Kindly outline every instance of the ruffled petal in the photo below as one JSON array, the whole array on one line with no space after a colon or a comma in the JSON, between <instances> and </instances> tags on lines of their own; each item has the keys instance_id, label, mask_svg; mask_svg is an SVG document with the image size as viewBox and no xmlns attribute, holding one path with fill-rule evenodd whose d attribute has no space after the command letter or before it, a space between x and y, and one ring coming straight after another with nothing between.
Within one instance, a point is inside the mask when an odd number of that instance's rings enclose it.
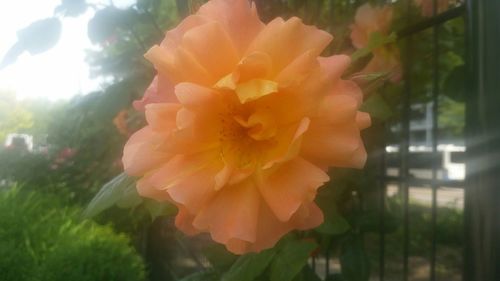
<instances>
[{"instance_id":1,"label":"ruffled petal","mask_svg":"<svg viewBox=\"0 0 500 281\"><path fill-rule=\"evenodd\" d=\"M136 187L137 191L140 196L152 199L158 201L162 202L165 201L170 201L171 199L167 192L163 190L156 189L149 181L150 179L150 175L146 175L137 181Z\"/></svg>"},{"instance_id":2,"label":"ruffled petal","mask_svg":"<svg viewBox=\"0 0 500 281\"><path fill-rule=\"evenodd\" d=\"M173 201L184 206L190 213L195 214L209 201L211 200L216 193L215 186L214 175L216 172L213 167L206 167L181 178L174 184L167 189L168 193Z\"/></svg>"},{"instance_id":3,"label":"ruffled petal","mask_svg":"<svg viewBox=\"0 0 500 281\"><path fill-rule=\"evenodd\" d=\"M273 65L274 73L278 74L282 70L296 58L308 51L318 56L332 40L332 36L328 33L311 26L304 25L299 18L294 17L286 21L280 18L271 21L257 36L248 49L246 53L259 52L263 52L268 54L273 60Z\"/></svg>"},{"instance_id":4,"label":"ruffled petal","mask_svg":"<svg viewBox=\"0 0 500 281\"><path fill-rule=\"evenodd\" d=\"M352 122L357 115L358 103L356 99L350 95L342 94L338 94L336 95L328 95L323 101L320 106L317 114L317 118L319 122L326 122L332 124L341 124L345 122Z\"/></svg>"},{"instance_id":5,"label":"ruffled petal","mask_svg":"<svg viewBox=\"0 0 500 281\"><path fill-rule=\"evenodd\" d=\"M340 79L342 75L347 69L351 63L351 58L346 55L335 55L328 57L321 57L318 59L321 66L323 72L323 76L332 83L334 83Z\"/></svg>"},{"instance_id":6,"label":"ruffled petal","mask_svg":"<svg viewBox=\"0 0 500 281\"><path fill-rule=\"evenodd\" d=\"M356 123L359 129L362 130L367 128L371 126L371 118L369 114L365 112L357 112L356 117Z\"/></svg>"},{"instance_id":7,"label":"ruffled petal","mask_svg":"<svg viewBox=\"0 0 500 281\"><path fill-rule=\"evenodd\" d=\"M174 94L174 87L170 80L164 76L156 75L152 82L146 90L142 99L133 102L133 105L136 110L144 110L146 105L152 103L169 103L177 101Z\"/></svg>"},{"instance_id":8,"label":"ruffled petal","mask_svg":"<svg viewBox=\"0 0 500 281\"><path fill-rule=\"evenodd\" d=\"M310 128L304 136L302 142L301 153L305 158L322 167L329 166L353 168L362 168L366 160L366 151L364 151L364 146L360 136L360 132L356 124L353 119L352 124L347 125L333 126L326 123L316 122L312 122Z\"/></svg>"},{"instance_id":9,"label":"ruffled petal","mask_svg":"<svg viewBox=\"0 0 500 281\"><path fill-rule=\"evenodd\" d=\"M154 131L167 133L175 129L176 129L176 117L177 113L180 108L180 105L175 103L155 103L146 105L146 119L152 130Z\"/></svg>"},{"instance_id":10,"label":"ruffled petal","mask_svg":"<svg viewBox=\"0 0 500 281\"><path fill-rule=\"evenodd\" d=\"M251 181L247 180L239 184L231 186L227 186L218 192L214 199L209 203L199 212L194 220L193 224L197 229L209 231L213 239L218 242L223 244L227 243L232 239L237 239L249 242L254 242L256 238L260 198L256 187Z\"/></svg>"},{"instance_id":11,"label":"ruffled petal","mask_svg":"<svg viewBox=\"0 0 500 281\"><path fill-rule=\"evenodd\" d=\"M306 230L314 228L319 226L324 221L324 217L322 212L320 208L313 202L302 205L296 214L293 219L294 226L300 230Z\"/></svg>"},{"instance_id":12,"label":"ruffled petal","mask_svg":"<svg viewBox=\"0 0 500 281\"><path fill-rule=\"evenodd\" d=\"M152 128L147 126L133 134L125 145L122 160L126 174L139 176L157 167L172 156L172 152L160 149L162 144L167 140L167 135L155 133L150 129Z\"/></svg>"},{"instance_id":13,"label":"ruffled petal","mask_svg":"<svg viewBox=\"0 0 500 281\"><path fill-rule=\"evenodd\" d=\"M221 129L221 116L228 105L223 103L223 99L220 94L212 89L191 83L181 83L176 86L176 94L183 107L179 111L177 118L177 125L179 129L185 129L187 135L190 135L190 139L199 146L207 147L211 147L215 145L219 142L219 137Z\"/></svg>"},{"instance_id":14,"label":"ruffled petal","mask_svg":"<svg viewBox=\"0 0 500 281\"><path fill-rule=\"evenodd\" d=\"M274 214L266 204L262 203L260 208L258 229L256 241L254 243L247 245L247 249L245 251L259 252L272 247L287 233L294 229L306 230L314 228L320 225L323 221L323 215L321 211L314 202L302 205L289 221L285 222L279 221Z\"/></svg>"},{"instance_id":15,"label":"ruffled petal","mask_svg":"<svg viewBox=\"0 0 500 281\"><path fill-rule=\"evenodd\" d=\"M262 196L278 219L281 221L288 221L303 203L312 201L316 194L316 190L325 182L329 180L328 175L316 166L298 157L286 163L285 163L278 168L268 177L259 184L259 189Z\"/></svg>"},{"instance_id":16,"label":"ruffled petal","mask_svg":"<svg viewBox=\"0 0 500 281\"><path fill-rule=\"evenodd\" d=\"M197 15L190 15L180 22L178 26L167 32L165 38L161 43L161 47L165 49L169 55L173 55L175 51L179 46L182 42L183 36L184 38L185 33L194 28L205 24L211 20L205 17Z\"/></svg>"},{"instance_id":17,"label":"ruffled petal","mask_svg":"<svg viewBox=\"0 0 500 281\"><path fill-rule=\"evenodd\" d=\"M250 4L248 0L213 0L202 6L199 10L197 14L212 20L216 21L222 25L231 39L239 54L242 55L248 47L250 43L261 30L263 29L264 25L260 20L257 13L254 2Z\"/></svg>"},{"instance_id":18,"label":"ruffled petal","mask_svg":"<svg viewBox=\"0 0 500 281\"><path fill-rule=\"evenodd\" d=\"M185 33L183 38L181 47L192 55L195 60L207 71L213 80L211 81L214 83L232 71L235 67L239 60L237 52L228 35L218 22L210 22L194 28Z\"/></svg>"},{"instance_id":19,"label":"ruffled petal","mask_svg":"<svg viewBox=\"0 0 500 281\"><path fill-rule=\"evenodd\" d=\"M279 84L283 88L288 87L292 87L301 84L319 65L318 62L317 55L312 51L307 51L295 59L279 73L275 79Z\"/></svg>"},{"instance_id":20,"label":"ruffled petal","mask_svg":"<svg viewBox=\"0 0 500 281\"><path fill-rule=\"evenodd\" d=\"M310 118L304 118L297 123L298 124L293 124L284 128L276 134L278 135L275 139L276 145L271 149L267 153L266 158L268 161L263 164L262 169L268 169L272 167L277 164L282 163L294 158L299 154L300 150L301 141L302 137L309 127L310 122Z\"/></svg>"},{"instance_id":21,"label":"ruffled petal","mask_svg":"<svg viewBox=\"0 0 500 281\"><path fill-rule=\"evenodd\" d=\"M179 206L179 209L175 219L175 223L176 227L184 233L191 236L192 236L197 234L201 232L198 229L194 228L192 224L194 217L192 214L187 211L187 209L182 206Z\"/></svg>"},{"instance_id":22,"label":"ruffled petal","mask_svg":"<svg viewBox=\"0 0 500 281\"><path fill-rule=\"evenodd\" d=\"M355 99L359 108L363 101L363 94L361 90L357 84L349 80L341 80L336 83L335 84L331 92L331 94L338 95L346 95L351 97Z\"/></svg>"},{"instance_id":23,"label":"ruffled petal","mask_svg":"<svg viewBox=\"0 0 500 281\"><path fill-rule=\"evenodd\" d=\"M175 91L176 95L180 103L185 107L191 109L199 109L203 107L207 108L207 103L211 103L216 99L215 95L217 94L214 90L191 83L181 83L175 86Z\"/></svg>"}]
</instances>

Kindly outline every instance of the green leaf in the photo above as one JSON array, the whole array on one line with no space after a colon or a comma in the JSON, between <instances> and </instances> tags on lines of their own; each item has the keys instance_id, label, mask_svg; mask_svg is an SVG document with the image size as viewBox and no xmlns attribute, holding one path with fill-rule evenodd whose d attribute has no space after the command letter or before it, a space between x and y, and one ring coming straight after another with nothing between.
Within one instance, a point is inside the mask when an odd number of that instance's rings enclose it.
<instances>
[{"instance_id":1,"label":"green leaf","mask_svg":"<svg viewBox=\"0 0 500 281\"><path fill-rule=\"evenodd\" d=\"M178 13L181 17L185 17L189 12L189 1L183 0L176 0L176 4Z\"/></svg>"},{"instance_id":2,"label":"green leaf","mask_svg":"<svg viewBox=\"0 0 500 281\"><path fill-rule=\"evenodd\" d=\"M62 29L62 24L58 18L53 17L36 21L32 23L28 26L18 31L17 34L18 40L7 52L0 65L0 69L15 62L20 54L26 51L33 55L44 52L56 45L60 37Z\"/></svg>"},{"instance_id":3,"label":"green leaf","mask_svg":"<svg viewBox=\"0 0 500 281\"><path fill-rule=\"evenodd\" d=\"M330 275L324 280L327 281L345 281L345 280L341 274L335 273Z\"/></svg>"},{"instance_id":4,"label":"green leaf","mask_svg":"<svg viewBox=\"0 0 500 281\"><path fill-rule=\"evenodd\" d=\"M87 10L88 6L86 2L86 0L62 0L60 5L56 7L55 12L57 13L61 13L65 16L76 17L82 14Z\"/></svg>"},{"instance_id":5,"label":"green leaf","mask_svg":"<svg viewBox=\"0 0 500 281\"><path fill-rule=\"evenodd\" d=\"M373 82L381 79L385 79L390 72L386 72L378 72L366 74L361 74L353 76L352 79L354 79L363 83L364 84L369 83L373 83Z\"/></svg>"},{"instance_id":6,"label":"green leaf","mask_svg":"<svg viewBox=\"0 0 500 281\"><path fill-rule=\"evenodd\" d=\"M125 22L128 15L126 11L109 6L103 9L96 11L94 17L88 22L88 26L87 30L89 39L93 43L100 43L111 38L115 35L119 28L125 27Z\"/></svg>"},{"instance_id":7,"label":"green leaf","mask_svg":"<svg viewBox=\"0 0 500 281\"><path fill-rule=\"evenodd\" d=\"M310 266L305 266L298 276L297 274L297 276L292 280L295 281L321 281L321 280L317 274L315 272Z\"/></svg>"},{"instance_id":8,"label":"green leaf","mask_svg":"<svg viewBox=\"0 0 500 281\"><path fill-rule=\"evenodd\" d=\"M443 85L443 94L451 98L456 101L465 102L465 86L464 81L466 81L465 76L465 65L462 64L455 67L448 75Z\"/></svg>"},{"instance_id":9,"label":"green leaf","mask_svg":"<svg viewBox=\"0 0 500 281\"><path fill-rule=\"evenodd\" d=\"M152 219L153 220L160 216L168 216L172 215L176 213L177 209L173 204L166 202L160 202L153 200L149 199L145 199L144 201L144 205L149 212Z\"/></svg>"},{"instance_id":10,"label":"green leaf","mask_svg":"<svg viewBox=\"0 0 500 281\"><path fill-rule=\"evenodd\" d=\"M189 275L181 279L180 281L216 281L220 280L220 276L216 272L210 271L206 271L204 272L199 272L192 274Z\"/></svg>"},{"instance_id":11,"label":"green leaf","mask_svg":"<svg viewBox=\"0 0 500 281\"><path fill-rule=\"evenodd\" d=\"M119 201L124 198L124 194L127 194L126 190L133 186L135 189L135 179L129 176L124 173L121 173L103 186L92 200L84 211L82 215L86 218L92 217L109 208L115 204Z\"/></svg>"},{"instance_id":12,"label":"green leaf","mask_svg":"<svg viewBox=\"0 0 500 281\"><path fill-rule=\"evenodd\" d=\"M46 51L56 45L60 37L62 29L62 24L58 18L46 18L48 19L39 20L34 22L27 27L17 32L18 41L23 44L24 48L31 54L38 54Z\"/></svg>"},{"instance_id":13,"label":"green leaf","mask_svg":"<svg viewBox=\"0 0 500 281\"><path fill-rule=\"evenodd\" d=\"M316 201L319 206L322 210L324 214L325 218L323 224L322 224L314 230L322 234L333 235L338 235L342 234L346 232L350 229L350 226L346 219L338 212L336 202L336 192L341 186L340 184L337 188L327 187L322 189L319 193Z\"/></svg>"},{"instance_id":14,"label":"green leaf","mask_svg":"<svg viewBox=\"0 0 500 281\"><path fill-rule=\"evenodd\" d=\"M317 246L317 244L311 241L289 239L284 241L282 247L281 246L271 264L270 273L270 281L291 281L302 269L306 265L311 253Z\"/></svg>"},{"instance_id":15,"label":"green leaf","mask_svg":"<svg viewBox=\"0 0 500 281\"><path fill-rule=\"evenodd\" d=\"M376 93L370 96L362 105L360 109L362 111L369 113L372 118L374 118L378 119L382 121L386 120L393 115L393 113L389 105L388 104L380 94Z\"/></svg>"},{"instance_id":16,"label":"green leaf","mask_svg":"<svg viewBox=\"0 0 500 281\"><path fill-rule=\"evenodd\" d=\"M366 232L372 232L379 233L382 229L381 230L382 225L380 223L380 214L377 212L369 212L365 211L359 214L358 214L353 217L353 225L363 233ZM395 215L388 213L384 213L384 224L383 233L390 233L396 231L400 223L399 219Z\"/></svg>"},{"instance_id":17,"label":"green leaf","mask_svg":"<svg viewBox=\"0 0 500 281\"><path fill-rule=\"evenodd\" d=\"M251 281L258 277L268 266L275 255L277 251L273 248L266 250L259 253L250 253L240 257L225 274L221 278L222 281Z\"/></svg>"},{"instance_id":18,"label":"green leaf","mask_svg":"<svg viewBox=\"0 0 500 281\"><path fill-rule=\"evenodd\" d=\"M342 244L340 259L342 275L347 281L368 281L370 273L369 260L363 246L363 241L361 235L355 235L350 237Z\"/></svg>"},{"instance_id":19,"label":"green leaf","mask_svg":"<svg viewBox=\"0 0 500 281\"><path fill-rule=\"evenodd\" d=\"M143 200L138 193L135 184L131 184L125 187L123 191L123 192L116 202L116 205L121 208L131 208L135 207L140 204Z\"/></svg>"},{"instance_id":20,"label":"green leaf","mask_svg":"<svg viewBox=\"0 0 500 281\"><path fill-rule=\"evenodd\" d=\"M225 249L225 247L220 244L216 244L214 243L205 248L203 251L204 256L208 259L212 266L223 271L229 268L235 261L238 257Z\"/></svg>"},{"instance_id":21,"label":"green leaf","mask_svg":"<svg viewBox=\"0 0 500 281\"><path fill-rule=\"evenodd\" d=\"M320 226L316 228L316 231L322 234L334 235L338 235L342 234L346 232L350 229L350 226L346 219L337 213L336 213L328 218L325 218L325 221Z\"/></svg>"},{"instance_id":22,"label":"green leaf","mask_svg":"<svg viewBox=\"0 0 500 281\"><path fill-rule=\"evenodd\" d=\"M369 55L372 51L383 46L384 45L396 42L397 38L396 34L394 33L390 34L389 36L385 36L378 32L373 32L370 36L369 41L366 47L356 50L351 56L351 57L353 61L354 62L365 56Z\"/></svg>"}]
</instances>

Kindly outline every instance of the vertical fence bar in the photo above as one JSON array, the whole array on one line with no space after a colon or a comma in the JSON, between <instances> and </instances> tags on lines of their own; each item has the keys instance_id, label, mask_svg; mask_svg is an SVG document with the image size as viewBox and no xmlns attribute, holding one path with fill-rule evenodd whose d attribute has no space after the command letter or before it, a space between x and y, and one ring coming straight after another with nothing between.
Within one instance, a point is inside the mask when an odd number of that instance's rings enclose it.
<instances>
[{"instance_id":1,"label":"vertical fence bar","mask_svg":"<svg viewBox=\"0 0 500 281\"><path fill-rule=\"evenodd\" d=\"M381 150L379 158L379 165L380 169L378 173L379 173L379 206L380 210L379 223L380 230L379 235L379 280L382 281L384 280L385 270L385 210L386 184L385 179L386 167L385 150L386 144L384 140Z\"/></svg>"},{"instance_id":2,"label":"vertical fence bar","mask_svg":"<svg viewBox=\"0 0 500 281\"><path fill-rule=\"evenodd\" d=\"M431 183L432 193L432 222L431 238L432 240L430 262L431 267L430 271L430 280L434 281L436 277L437 223L437 189L439 185L437 182L437 172L440 166L437 148L438 144L438 125L440 85L439 60L439 39L441 24L452 19L463 15L465 10L463 6L456 7L449 10L438 15L437 12L438 5L436 0L433 0L434 6L434 16L426 20L410 25L398 32L399 38L406 38L406 44L403 55L404 63L405 82L401 112L402 127L400 147L400 180L399 185L402 192L403 206L403 237L404 241L403 258L403 272L404 276L403 280L408 280L409 276L409 240L410 236L409 227L409 166L408 162L409 152L409 144L411 100L411 80L409 76L413 59L412 56L413 36L418 33L428 28L433 28L433 51L432 56L433 66L433 84L432 97L433 105L432 110L433 114L432 127L432 151L433 155L436 159L432 165L432 179ZM408 0L408 12L413 8ZM379 280L383 280L383 273Z\"/></svg>"},{"instance_id":3,"label":"vertical fence bar","mask_svg":"<svg viewBox=\"0 0 500 281\"><path fill-rule=\"evenodd\" d=\"M330 245L325 254L325 276L329 277L328 276L330 275L330 246L332 245Z\"/></svg>"},{"instance_id":4,"label":"vertical fence bar","mask_svg":"<svg viewBox=\"0 0 500 281\"><path fill-rule=\"evenodd\" d=\"M435 281L436 257L436 249L437 247L436 243L437 205L437 184L435 183L437 178L437 170L440 164L437 160L438 150L437 151L438 141L438 137L439 129L438 131L439 101L439 95L440 91L439 86L440 81L439 60L439 34L440 24L433 25L433 52L432 57L433 73L432 109L432 152L434 160L432 163L432 176L433 184L431 185L432 193L431 237L432 243L431 243L430 266L430 280ZM438 12L438 4L437 0L433 0L433 16L436 16Z\"/></svg>"},{"instance_id":5,"label":"vertical fence bar","mask_svg":"<svg viewBox=\"0 0 500 281\"><path fill-rule=\"evenodd\" d=\"M403 280L407 281L409 276L409 240L410 236L409 229L409 162L410 126L411 96L411 72L413 44L413 35L409 35L406 41L404 52L404 71L405 75L404 90L402 106L402 125L400 151L401 162L400 165L400 174L401 180L400 184L403 194ZM410 23L410 12L413 7L411 1L408 1L407 13L408 17L408 23Z\"/></svg>"},{"instance_id":6,"label":"vertical fence bar","mask_svg":"<svg viewBox=\"0 0 500 281\"><path fill-rule=\"evenodd\" d=\"M486 0L467 0L467 9L466 48L467 52L466 61L467 72L465 76L466 80L467 105L466 110L466 180L464 218L465 230L464 281L487 281L500 280L500 216L500 160L500 112L499 108L500 100L500 51L500 1Z\"/></svg>"},{"instance_id":7,"label":"vertical fence bar","mask_svg":"<svg viewBox=\"0 0 500 281\"><path fill-rule=\"evenodd\" d=\"M402 113L402 135L400 149L401 162L400 168L401 180L400 184L403 194L403 237L403 280L408 280L408 268L409 246L409 187L408 183L409 173L409 165L408 161L409 157L410 125L411 95L410 76L410 67L412 58L411 49L413 42L413 37L409 36L407 40L407 44L405 48L405 90L403 98Z\"/></svg>"},{"instance_id":8,"label":"vertical fence bar","mask_svg":"<svg viewBox=\"0 0 500 281\"><path fill-rule=\"evenodd\" d=\"M316 256L313 256L312 259L312 268L315 273L316 271Z\"/></svg>"}]
</instances>

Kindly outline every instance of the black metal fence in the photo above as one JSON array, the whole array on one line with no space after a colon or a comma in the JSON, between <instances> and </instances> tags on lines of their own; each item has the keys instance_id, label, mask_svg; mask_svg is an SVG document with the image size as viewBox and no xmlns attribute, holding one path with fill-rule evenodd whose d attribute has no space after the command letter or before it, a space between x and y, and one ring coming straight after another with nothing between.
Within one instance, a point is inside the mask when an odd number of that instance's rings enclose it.
<instances>
[{"instance_id":1,"label":"black metal fence","mask_svg":"<svg viewBox=\"0 0 500 281\"><path fill-rule=\"evenodd\" d=\"M410 280L410 267L409 263L410 253L410 241L412 233L410 226L412 219L410 215L410 187L431 187L431 229L430 233L431 247L429 257L429 273L428 280L436 280L437 227L438 205L438 188L445 187L464 188L464 180L455 180L444 177L438 178L438 171L442 169L442 160L444 152L438 151L439 139L439 106L442 78L440 66L440 30L445 23L465 15L465 6L461 5L438 14L438 1L434 0L433 16L425 20L413 24L409 16L409 26L398 32L398 38L406 42L405 47L402 51L405 77L400 119L401 127L399 149L399 172L397 176L386 174L386 153L381 154L381 161L380 200L381 208L385 208L386 190L388 183L393 183L398 186L402 196L403 216L403 246L402 257L403 265L402 280ZM415 177L409 170L415 166L411 164L411 158L416 156L410 151L411 141L411 107L413 103L412 97L415 94L413 90L412 68L415 61L420 59L414 48L416 43L415 39L422 33L427 31L432 31L432 37L427 39L432 41L431 57L432 77L432 89L430 93L430 103L432 107L432 112L430 153L435 161L430 161L425 168L431 171L430 177L426 178ZM384 230L379 233L380 244L379 273L379 280L386 280L385 269L385 250L386 243ZM380 219L380 223L384 225L384 215ZM409 9L413 8L409 4Z\"/></svg>"},{"instance_id":2,"label":"black metal fence","mask_svg":"<svg viewBox=\"0 0 500 281\"><path fill-rule=\"evenodd\" d=\"M401 101L394 123L387 124L386 129L388 135L393 135L395 142L387 141L377 154L378 176L378 201L380 213L379 220L379 232L376 240L378 244L372 256L378 256L373 262L371 280L432 280L463 280L464 257L462 244L456 248L453 258L457 259L455 267L450 270L446 265L442 266L447 273L439 275L440 261L438 261L439 235L438 222L439 211L438 202L439 196L438 191L443 187L456 194L462 200L453 207L458 209L459 220L458 225L463 226L463 202L465 182L465 132L462 130L455 135L455 150L448 150L440 138L443 130L440 120L440 102L445 94L443 90L446 78L450 77L449 69L444 70L441 62L443 53L442 29L451 22L464 32L459 36L452 38L462 50L458 52L465 63L465 29L467 8L465 3L455 2L445 11L438 11L439 1L433 0L433 15L429 17L419 17L417 22L413 16L415 7L414 1L408 0L404 3L408 5L406 27L398 32L398 39L401 47L404 77L403 85L400 89ZM419 257L424 272L417 273L411 271L416 266L410 245L413 237L411 207L412 203L411 190L420 190L431 193L426 195L425 203L430 223L426 232L429 243L421 247L429 246L424 257ZM428 137L426 144L418 146L412 136L415 118L412 114L412 106L426 104L430 119L426 124ZM402 222L400 229L402 235L390 240L386 229L389 201L391 190L400 202ZM419 75L419 70L414 68L418 62L422 68L422 59L427 60L426 71L431 74L427 79L430 86L425 93L416 93L416 84L422 82L413 77ZM337 270L336 263L327 252L324 265L320 263L318 258L311 260L313 268L324 277ZM459 175L450 176L444 166L444 162L458 164ZM394 243L400 243L398 264L388 260L388 254L393 259ZM455 89L461 91L465 90L465 81L459 79L451 82L459 82ZM423 39L430 48L423 51L417 48ZM459 228L458 236L463 244L463 228ZM462 122L461 126L465 127L465 118L456 121ZM391 245L391 251L386 250Z\"/></svg>"}]
</instances>

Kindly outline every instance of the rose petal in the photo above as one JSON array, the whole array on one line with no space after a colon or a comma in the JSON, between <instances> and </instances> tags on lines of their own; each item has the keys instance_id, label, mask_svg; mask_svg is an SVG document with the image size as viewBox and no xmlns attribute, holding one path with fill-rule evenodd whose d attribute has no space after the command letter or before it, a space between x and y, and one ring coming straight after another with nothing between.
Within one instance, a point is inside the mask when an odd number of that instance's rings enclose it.
<instances>
[{"instance_id":1,"label":"rose petal","mask_svg":"<svg viewBox=\"0 0 500 281\"><path fill-rule=\"evenodd\" d=\"M259 185L259 189L264 199L278 219L282 221L288 221L292 216L304 202L309 202L315 197L316 189L320 187L325 182L330 178L320 169L316 166L298 157L282 165L267 178L262 181Z\"/></svg>"},{"instance_id":2,"label":"rose petal","mask_svg":"<svg viewBox=\"0 0 500 281\"><path fill-rule=\"evenodd\" d=\"M154 103L146 105L146 119L148 123L153 131L164 132L168 132L172 130L176 129L176 118L177 112L180 108L180 105L175 103Z\"/></svg>"},{"instance_id":3,"label":"rose petal","mask_svg":"<svg viewBox=\"0 0 500 281\"><path fill-rule=\"evenodd\" d=\"M213 83L214 83L233 70L239 59L231 40L219 23L215 22L210 22L194 28L186 32L182 41L182 48L191 54L195 59L210 75L214 79Z\"/></svg>"},{"instance_id":4,"label":"rose petal","mask_svg":"<svg viewBox=\"0 0 500 281\"><path fill-rule=\"evenodd\" d=\"M218 22L222 25L232 40L240 55L244 53L250 43L262 29L264 25L260 20L257 14L256 8L254 3L250 3L246 0L215 0L209 2L201 7L198 12L199 15Z\"/></svg>"},{"instance_id":5,"label":"rose petal","mask_svg":"<svg viewBox=\"0 0 500 281\"><path fill-rule=\"evenodd\" d=\"M149 87L146 90L142 99L137 101L133 101L133 105L136 110L144 110L146 105L152 103L166 103L175 102L176 100L174 93L174 87L168 78L160 75L156 75Z\"/></svg>"},{"instance_id":6,"label":"rose petal","mask_svg":"<svg viewBox=\"0 0 500 281\"><path fill-rule=\"evenodd\" d=\"M274 73L278 73L282 70L297 57L308 51L312 51L312 54L319 55L330 42L332 40L332 36L326 32L320 30L315 27L304 25L299 18L294 17L286 21L280 18L271 21L257 36L248 49L246 53L251 53L256 51L266 53L273 59L273 65Z\"/></svg>"},{"instance_id":7,"label":"rose petal","mask_svg":"<svg viewBox=\"0 0 500 281\"><path fill-rule=\"evenodd\" d=\"M226 243L232 239L238 239L250 242L254 242L256 238L258 211L259 213L259 195L256 188L252 182L247 180L239 184L226 187L219 191L212 201L205 206L197 215L192 224L197 228L203 230L209 230L213 239L220 243Z\"/></svg>"},{"instance_id":8,"label":"rose petal","mask_svg":"<svg viewBox=\"0 0 500 281\"><path fill-rule=\"evenodd\" d=\"M139 195L143 197L150 198L154 200L162 202L163 201L170 201L171 199L167 192L163 190L156 189L149 181L150 179L150 175L147 175L137 181L136 188Z\"/></svg>"},{"instance_id":9,"label":"rose petal","mask_svg":"<svg viewBox=\"0 0 500 281\"><path fill-rule=\"evenodd\" d=\"M124 167L126 173L130 175L140 175L159 166L163 162L168 160L172 155L172 151L164 151L159 148L163 142L167 139L167 135L154 133L151 129L151 127L145 127L132 135L125 145L122 160Z\"/></svg>"}]
</instances>

